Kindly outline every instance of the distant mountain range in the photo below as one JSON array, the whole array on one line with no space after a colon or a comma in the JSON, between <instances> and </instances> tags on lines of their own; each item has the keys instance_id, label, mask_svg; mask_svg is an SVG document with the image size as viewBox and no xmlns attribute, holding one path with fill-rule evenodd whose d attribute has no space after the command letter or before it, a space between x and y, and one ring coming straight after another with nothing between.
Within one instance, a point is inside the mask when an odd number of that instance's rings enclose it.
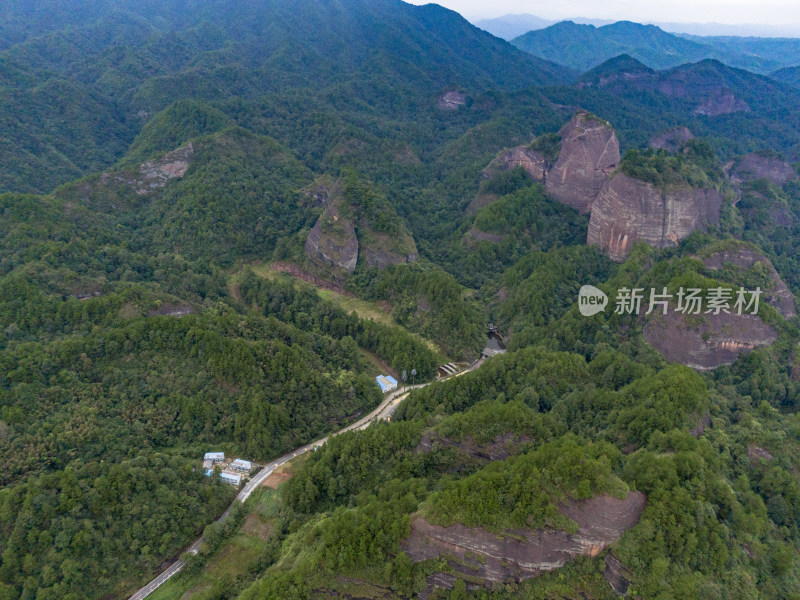
<instances>
[{"instance_id":1,"label":"distant mountain range","mask_svg":"<svg viewBox=\"0 0 800 600\"><path fill-rule=\"evenodd\" d=\"M770 25L735 25L719 23L692 23L658 22L653 24L670 33L700 36L725 36L783 38L800 37L800 25L790 24L782 26ZM531 14L509 14L499 17L473 21L474 25L506 40L510 40L532 30L542 29L561 21L542 18ZM576 17L568 19L578 24L605 25L614 23L614 20L593 19Z\"/></svg>"},{"instance_id":2,"label":"distant mountain range","mask_svg":"<svg viewBox=\"0 0 800 600\"><path fill-rule=\"evenodd\" d=\"M663 69L706 59L716 59L728 65L764 74L800 64L800 39L786 38L705 37L671 34L656 26L623 21L601 26L564 21L547 27L530 31L511 40L514 45L538 57L581 71L586 71L620 54L627 54L652 68Z\"/></svg>"}]
</instances>

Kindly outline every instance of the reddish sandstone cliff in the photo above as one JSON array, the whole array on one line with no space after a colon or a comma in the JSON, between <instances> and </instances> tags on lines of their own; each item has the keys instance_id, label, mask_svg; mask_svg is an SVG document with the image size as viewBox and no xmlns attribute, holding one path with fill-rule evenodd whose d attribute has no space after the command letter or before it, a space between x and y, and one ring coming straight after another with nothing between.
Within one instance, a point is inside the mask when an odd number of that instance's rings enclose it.
<instances>
[{"instance_id":1,"label":"reddish sandstone cliff","mask_svg":"<svg viewBox=\"0 0 800 600\"><path fill-rule=\"evenodd\" d=\"M562 139L559 156L546 178L545 188L548 195L561 202L571 206L583 213L589 213L595 198L601 190L620 160L619 143L611 125L605 121L586 112L579 112L567 123L563 126L559 133Z\"/></svg>"},{"instance_id":2,"label":"reddish sandstone cliff","mask_svg":"<svg viewBox=\"0 0 800 600\"><path fill-rule=\"evenodd\" d=\"M445 558L455 570L486 582L520 581L560 567L573 558L580 556L596 556L606 547L620 538L625 531L637 523L646 505L646 496L640 492L632 491L623 499L601 495L586 501L573 503L562 508L562 512L579 525L575 534L553 529L507 531L501 536L479 528L469 528L459 524L443 527L431 524L421 517L412 518L411 533L402 546L415 562L440 557ZM433 577L432 582L436 586L437 579Z\"/></svg>"},{"instance_id":3,"label":"reddish sandstone cliff","mask_svg":"<svg viewBox=\"0 0 800 600\"><path fill-rule=\"evenodd\" d=\"M700 189L683 186L660 190L650 183L635 179L622 173L616 173L603 188L593 205L587 238L587 244L596 244L615 261L623 261L636 241L641 240L657 248L662 248L673 245L694 231L708 224L719 224L722 195L714 189Z\"/></svg>"}]
</instances>

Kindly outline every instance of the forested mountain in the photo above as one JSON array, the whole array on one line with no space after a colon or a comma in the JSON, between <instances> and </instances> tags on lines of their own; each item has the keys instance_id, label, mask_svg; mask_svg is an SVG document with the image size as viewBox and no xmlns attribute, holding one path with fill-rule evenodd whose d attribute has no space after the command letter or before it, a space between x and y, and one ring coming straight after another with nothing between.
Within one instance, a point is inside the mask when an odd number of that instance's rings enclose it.
<instances>
[{"instance_id":1,"label":"forested mountain","mask_svg":"<svg viewBox=\"0 0 800 600\"><path fill-rule=\"evenodd\" d=\"M621 21L600 26L563 21L541 29L534 28L511 39L515 46L533 55L573 69L586 71L609 59L627 53L653 69L663 69L706 59L715 59L734 67L745 68L764 75L779 68L797 65L800 61L800 45L796 39L727 37L709 37L668 33L657 26Z\"/></svg>"},{"instance_id":2,"label":"forested mountain","mask_svg":"<svg viewBox=\"0 0 800 600\"><path fill-rule=\"evenodd\" d=\"M708 44L626 22L599 28L562 24L544 34L554 44L573 36L573 70L523 52L436 5L414 6L395 0L278 0L12 2L0 14L0 583L0 599L126 599L203 534L203 542L181 571L151 596L156 599L469 598L794 598L800 594L800 352L796 299L800 289L800 96L788 72L770 78L708 59ZM214 450L264 464L365 416L382 402L376 375L405 373L412 383L429 383L396 405L389 421L338 436L289 464L279 490L260 489L217 524L236 490L202 469L202 454ZM677 306L687 288L731 302L723 310L692 314ZM609 299L604 311L584 317L576 300L587 283ZM739 317L732 303L738 291L760 299L760 311ZM616 310L625 290L643 290L642 311ZM652 289L671 297L664 310L645 311ZM499 355L479 361L490 323ZM752 46L754 66L772 61L768 44ZM472 372L435 381L451 362ZM714 52L735 52L735 42L717 39Z\"/></svg>"},{"instance_id":3,"label":"forested mountain","mask_svg":"<svg viewBox=\"0 0 800 600\"><path fill-rule=\"evenodd\" d=\"M192 2L180 0L156 4L107 0L88 11L34 5L31 10L21 4L0 16L0 24L10 41L16 35L26 39L0 53L3 66L2 93L4 141L0 156L4 166L0 190L42 192L77 176L103 168L119 158L148 118L179 99L211 100L253 98L280 91L282 97L309 104L330 102L345 111L408 117L446 86L510 89L562 80L569 71L525 54L471 26L457 14L436 6L414 7L395 0L328 2L261 0L231 8L227 2ZM62 28L32 37L22 24L38 19L44 23L61 22Z\"/></svg>"}]
</instances>

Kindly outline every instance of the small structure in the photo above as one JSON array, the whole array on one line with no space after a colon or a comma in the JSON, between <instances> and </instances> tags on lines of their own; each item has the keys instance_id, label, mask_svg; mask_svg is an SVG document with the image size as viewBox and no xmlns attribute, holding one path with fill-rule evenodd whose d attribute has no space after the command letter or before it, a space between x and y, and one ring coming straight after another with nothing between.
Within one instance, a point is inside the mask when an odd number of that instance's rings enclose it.
<instances>
[{"instance_id":1,"label":"small structure","mask_svg":"<svg viewBox=\"0 0 800 600\"><path fill-rule=\"evenodd\" d=\"M211 477L213 474L213 469L207 468L205 471L205 476L207 477Z\"/></svg>"},{"instance_id":2,"label":"small structure","mask_svg":"<svg viewBox=\"0 0 800 600\"><path fill-rule=\"evenodd\" d=\"M443 372L443 376L445 377L457 374L460 370L457 365L451 362L444 365L439 366L439 370Z\"/></svg>"},{"instance_id":3,"label":"small structure","mask_svg":"<svg viewBox=\"0 0 800 600\"><path fill-rule=\"evenodd\" d=\"M380 387L382 392L384 393L393 391L397 389L398 381L391 376L387 375L380 375L376 377L376 381Z\"/></svg>"},{"instance_id":4,"label":"small structure","mask_svg":"<svg viewBox=\"0 0 800 600\"><path fill-rule=\"evenodd\" d=\"M213 463L224 461L225 457L224 452L207 452L204 456L204 461L211 461L213 465Z\"/></svg>"},{"instance_id":5,"label":"small structure","mask_svg":"<svg viewBox=\"0 0 800 600\"><path fill-rule=\"evenodd\" d=\"M228 483L232 485L238 486L241 482L242 477L241 474L224 471L220 473L220 477L223 482Z\"/></svg>"},{"instance_id":6,"label":"small structure","mask_svg":"<svg viewBox=\"0 0 800 600\"><path fill-rule=\"evenodd\" d=\"M251 462L246 460L240 459L235 459L230 465L232 469L239 471L249 472L252 468Z\"/></svg>"},{"instance_id":7,"label":"small structure","mask_svg":"<svg viewBox=\"0 0 800 600\"><path fill-rule=\"evenodd\" d=\"M207 470L209 469L213 469L214 461L210 460L203 460L203 468Z\"/></svg>"}]
</instances>

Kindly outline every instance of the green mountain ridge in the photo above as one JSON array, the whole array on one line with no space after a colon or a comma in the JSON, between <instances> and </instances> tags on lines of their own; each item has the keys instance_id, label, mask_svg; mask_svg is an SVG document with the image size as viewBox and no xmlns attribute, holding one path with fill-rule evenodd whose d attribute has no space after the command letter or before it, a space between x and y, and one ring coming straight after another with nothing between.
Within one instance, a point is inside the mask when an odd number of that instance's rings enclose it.
<instances>
[{"instance_id":1,"label":"green mountain ridge","mask_svg":"<svg viewBox=\"0 0 800 600\"><path fill-rule=\"evenodd\" d=\"M644 25L628 21L621 21L597 27L592 25L563 21L544 28L527 32L511 40L515 46L538 57L581 71L586 71L617 55L628 54L654 69L668 69L682 64L712 58L734 67L745 68L761 74L767 74L780 67L790 66L800 62L800 46L794 40L774 38L708 37L669 33L654 25Z\"/></svg>"}]
</instances>

